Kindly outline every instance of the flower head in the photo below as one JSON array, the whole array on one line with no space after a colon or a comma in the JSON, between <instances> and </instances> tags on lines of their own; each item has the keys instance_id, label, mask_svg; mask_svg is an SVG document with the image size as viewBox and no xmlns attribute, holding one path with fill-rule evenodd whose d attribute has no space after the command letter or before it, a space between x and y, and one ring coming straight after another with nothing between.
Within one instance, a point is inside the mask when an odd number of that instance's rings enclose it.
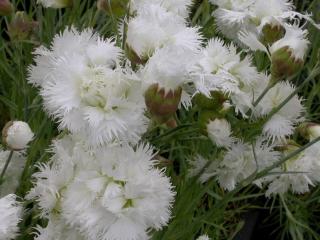
<instances>
[{"instance_id":1,"label":"flower head","mask_svg":"<svg viewBox=\"0 0 320 240\"><path fill-rule=\"evenodd\" d=\"M49 114L58 120L61 128L66 128L74 134L80 134L86 137L91 145L100 145L116 141L138 142L141 133L145 132L147 120L144 114L145 107L140 81L128 67L120 68L121 50L109 39L101 39L90 30L86 30L80 33L72 29L64 32L54 38L51 49L41 47L36 50L36 65L31 67L29 81L39 87L44 100L45 107Z\"/></svg>"},{"instance_id":2,"label":"flower head","mask_svg":"<svg viewBox=\"0 0 320 240\"><path fill-rule=\"evenodd\" d=\"M169 179L165 176L163 171L154 168L153 151L149 146L139 146L134 149L127 145L120 146L118 145L89 149L81 143L75 143L65 138L55 143L53 150L55 154L50 164L40 169L40 172L35 174L35 187L30 191L28 198L37 200L41 207L43 216L47 216L55 212L59 213L69 227L79 229L81 234L90 239L100 240L105 239L147 239L147 229L161 229L168 221L170 217L170 210L174 195Z\"/></svg>"},{"instance_id":3,"label":"flower head","mask_svg":"<svg viewBox=\"0 0 320 240\"><path fill-rule=\"evenodd\" d=\"M7 123L3 129L2 134L3 141L10 149L15 150L22 150L26 148L29 142L33 139L34 135L32 131L27 123L22 121L11 121Z\"/></svg>"},{"instance_id":4,"label":"flower head","mask_svg":"<svg viewBox=\"0 0 320 240\"><path fill-rule=\"evenodd\" d=\"M166 46L180 46L188 50L195 50L199 48L201 38L198 32L198 28L187 27L184 19L171 12L167 11L159 5L147 4L139 11L137 16L131 19L128 24L127 41L128 46L142 59L147 59L159 48Z\"/></svg>"}]
</instances>

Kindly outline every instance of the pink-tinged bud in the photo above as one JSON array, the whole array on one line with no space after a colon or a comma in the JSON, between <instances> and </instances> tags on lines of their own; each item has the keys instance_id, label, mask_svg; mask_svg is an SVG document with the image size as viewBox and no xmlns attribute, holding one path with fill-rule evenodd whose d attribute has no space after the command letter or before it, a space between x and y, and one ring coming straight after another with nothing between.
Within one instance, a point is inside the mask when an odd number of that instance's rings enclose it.
<instances>
[{"instance_id":1,"label":"pink-tinged bud","mask_svg":"<svg viewBox=\"0 0 320 240\"><path fill-rule=\"evenodd\" d=\"M38 27L38 23L37 22L32 20L25 12L17 12L12 20L8 25L8 32L11 39L12 40L25 40L31 38L32 34L34 33L36 28Z\"/></svg>"},{"instance_id":2,"label":"pink-tinged bud","mask_svg":"<svg viewBox=\"0 0 320 240\"><path fill-rule=\"evenodd\" d=\"M272 53L271 58L271 73L273 81L277 81L282 79L287 78L292 76L300 71L304 64L304 60L299 58L296 58L292 52L292 50L287 46L285 46Z\"/></svg>"},{"instance_id":3,"label":"pink-tinged bud","mask_svg":"<svg viewBox=\"0 0 320 240\"><path fill-rule=\"evenodd\" d=\"M168 122L170 126L171 125L175 125L171 121L174 115L178 108L181 98L182 90L179 86L176 90L170 90L166 92L164 88L159 88L159 84L152 84L145 93L145 102L147 107L153 118L159 123L164 123Z\"/></svg>"},{"instance_id":4,"label":"pink-tinged bud","mask_svg":"<svg viewBox=\"0 0 320 240\"><path fill-rule=\"evenodd\" d=\"M9 121L4 127L2 131L2 136L3 142L6 146L12 150L16 150L17 151L25 149L30 141L33 139L34 135L32 131L27 123L22 121Z\"/></svg>"},{"instance_id":5,"label":"pink-tinged bud","mask_svg":"<svg viewBox=\"0 0 320 240\"><path fill-rule=\"evenodd\" d=\"M100 10L104 11L110 15L116 16L117 17L121 17L125 15L126 14L129 1L130 0L98 0L97 3L97 8Z\"/></svg>"},{"instance_id":6,"label":"pink-tinged bud","mask_svg":"<svg viewBox=\"0 0 320 240\"><path fill-rule=\"evenodd\" d=\"M305 123L302 123L298 128L299 133L305 138L311 141L319 137L320 137L320 124L309 122Z\"/></svg>"},{"instance_id":7,"label":"pink-tinged bud","mask_svg":"<svg viewBox=\"0 0 320 240\"><path fill-rule=\"evenodd\" d=\"M280 25L268 24L267 24L263 26L262 31L262 42L266 45L271 45L275 42L279 40L284 37L286 31L285 28Z\"/></svg>"},{"instance_id":8,"label":"pink-tinged bud","mask_svg":"<svg viewBox=\"0 0 320 240\"><path fill-rule=\"evenodd\" d=\"M0 0L0 16L7 16L12 14L14 9L12 4L11 4L9 0Z\"/></svg>"}]
</instances>

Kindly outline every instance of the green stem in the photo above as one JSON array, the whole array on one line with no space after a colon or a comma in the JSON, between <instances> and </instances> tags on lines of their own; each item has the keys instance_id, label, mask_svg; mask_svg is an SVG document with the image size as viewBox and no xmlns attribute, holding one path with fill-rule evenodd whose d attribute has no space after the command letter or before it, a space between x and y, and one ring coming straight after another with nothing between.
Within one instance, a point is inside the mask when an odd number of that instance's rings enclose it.
<instances>
[{"instance_id":1,"label":"green stem","mask_svg":"<svg viewBox=\"0 0 320 240\"><path fill-rule=\"evenodd\" d=\"M12 158L13 154L13 150L11 150L9 155L7 159L4 167L1 173L0 178L0 184L2 184L2 181L6 171Z\"/></svg>"},{"instance_id":2,"label":"green stem","mask_svg":"<svg viewBox=\"0 0 320 240\"><path fill-rule=\"evenodd\" d=\"M253 106L256 107L268 92L271 88L273 88L275 84L271 83L270 82L260 95L257 99L257 101L256 99L253 103Z\"/></svg>"}]
</instances>

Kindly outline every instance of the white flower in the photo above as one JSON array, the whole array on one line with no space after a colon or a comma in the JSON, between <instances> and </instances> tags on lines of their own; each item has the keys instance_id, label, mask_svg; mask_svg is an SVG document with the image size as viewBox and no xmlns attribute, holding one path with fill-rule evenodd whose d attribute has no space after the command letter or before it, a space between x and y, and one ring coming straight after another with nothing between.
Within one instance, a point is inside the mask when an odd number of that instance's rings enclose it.
<instances>
[{"instance_id":1,"label":"white flower","mask_svg":"<svg viewBox=\"0 0 320 240\"><path fill-rule=\"evenodd\" d=\"M11 149L14 150L22 150L26 148L29 142L33 139L34 135L32 131L27 123L22 121L9 121L5 126L2 132L3 136L2 135L4 143Z\"/></svg>"},{"instance_id":2,"label":"white flower","mask_svg":"<svg viewBox=\"0 0 320 240\"><path fill-rule=\"evenodd\" d=\"M320 177L319 173L320 169L320 144L316 143L301 153L285 162L282 166L274 171L279 174L273 174L273 178L269 179L270 183L267 190L266 195L269 196L272 194L281 194L285 193L290 190L294 193L302 194L307 192L310 190L310 186L314 186L320 182ZM286 154L289 154L299 148L296 146L290 146Z\"/></svg>"},{"instance_id":3,"label":"white flower","mask_svg":"<svg viewBox=\"0 0 320 240\"><path fill-rule=\"evenodd\" d=\"M49 216L47 226L44 228L37 226L34 240L84 240L87 238L85 238L74 228L68 225L67 224L62 218L56 215L53 214Z\"/></svg>"},{"instance_id":4,"label":"white flower","mask_svg":"<svg viewBox=\"0 0 320 240\"><path fill-rule=\"evenodd\" d=\"M196 64L193 69L193 75L197 90L210 98L210 91L220 91L230 96L231 102L235 107L237 112L241 112L244 117L248 109L252 108L252 101L255 89L253 87L259 83L264 76L263 74L259 74L256 69L251 63L251 59L249 55L242 59L236 48L232 43L227 47L221 39L216 38L209 41L207 47L203 49Z\"/></svg>"},{"instance_id":5,"label":"white flower","mask_svg":"<svg viewBox=\"0 0 320 240\"><path fill-rule=\"evenodd\" d=\"M3 181L0 185L0 197L4 196L8 194L16 192L16 190L19 184L21 175L25 166L26 158L23 153L19 152L14 152L11 159L8 167L6 171L4 176ZM4 167L6 162L10 154L10 151L5 151L0 149L0 172Z\"/></svg>"},{"instance_id":6,"label":"white flower","mask_svg":"<svg viewBox=\"0 0 320 240\"><path fill-rule=\"evenodd\" d=\"M308 47L310 43L308 39L307 38L308 30L304 30L302 29L297 25L287 25L286 23L285 28L286 32L284 37L274 43L270 48L271 55L278 50L284 47L288 47L290 52L291 52L292 57L297 60L303 60L307 51Z\"/></svg>"},{"instance_id":7,"label":"white flower","mask_svg":"<svg viewBox=\"0 0 320 240\"><path fill-rule=\"evenodd\" d=\"M219 147L230 147L230 146L234 140L233 136L232 138L231 135L231 128L230 124L227 120L223 119L218 119L218 118L213 121L210 121L207 125L207 130L209 138Z\"/></svg>"},{"instance_id":8,"label":"white flower","mask_svg":"<svg viewBox=\"0 0 320 240\"><path fill-rule=\"evenodd\" d=\"M293 20L299 21L300 19L304 19L310 22L319 29L320 25L315 23L311 18L309 14L302 14L294 11L294 6L292 1L286 0L271 0L267 1L263 0L252 0L248 1L240 0L233 1L229 0L211 0L211 3L217 5L218 7L214 12L219 30L226 36L237 41L239 36L238 32L249 32L259 38L262 34L263 27L268 24L274 26L282 26L286 24L287 20Z\"/></svg>"},{"instance_id":9,"label":"white flower","mask_svg":"<svg viewBox=\"0 0 320 240\"><path fill-rule=\"evenodd\" d=\"M190 95L192 95L194 91L187 86L187 83L193 82L193 79L191 75L191 69L194 64L196 60L196 53L192 51L187 51L180 47L165 47L157 50L144 67L140 69L140 74L144 88L145 89L154 84L158 84L159 88L164 89L167 94L170 90L174 91L180 87L183 89L182 94L181 103L186 107L191 104Z\"/></svg>"},{"instance_id":10,"label":"white flower","mask_svg":"<svg viewBox=\"0 0 320 240\"><path fill-rule=\"evenodd\" d=\"M203 183L207 182L210 178L216 175L216 171L218 167L219 162L217 161L212 160L210 164L209 161L211 161L199 155L198 154L195 158L189 161L190 167L188 175L190 177L194 177L201 173L200 177L199 178L200 182Z\"/></svg>"},{"instance_id":11,"label":"white flower","mask_svg":"<svg viewBox=\"0 0 320 240\"><path fill-rule=\"evenodd\" d=\"M153 228L158 230L168 223L170 216L170 210L174 195L169 179L165 175L163 170L159 170L154 167L155 161L151 160L153 156L152 148L139 146L134 149L127 145L113 145L97 148L88 148L80 142L74 142L69 138L57 141L52 149L55 153L49 165L41 168L39 173L33 174L36 180L35 186L28 195L28 199L36 199L40 206L43 216L48 216L52 213L59 213L63 221L67 223L66 227L77 230L88 239L100 240L105 239L148 239L147 231ZM53 226L48 229L43 232L49 231Z\"/></svg>"},{"instance_id":12,"label":"white flower","mask_svg":"<svg viewBox=\"0 0 320 240\"><path fill-rule=\"evenodd\" d=\"M12 194L11 194L1 198L0 199L0 240L11 240L15 239L18 234L19 229L18 226L19 221L20 223L22 212L23 212L22 207L20 203L16 201L16 195Z\"/></svg>"},{"instance_id":13,"label":"white flower","mask_svg":"<svg viewBox=\"0 0 320 240\"><path fill-rule=\"evenodd\" d=\"M43 97L46 110L60 122L60 128L66 128L75 134L83 135L92 146L100 145L114 141L138 142L140 136L146 129L147 119L144 115L145 107L141 83L127 65L123 70L120 65L121 50L113 44L111 40L103 40L89 30L79 33L75 29L66 30L61 36L56 36L50 49L39 48L35 53L39 55L36 59L36 65L30 68L30 76L29 81L40 87L41 94Z\"/></svg>"},{"instance_id":14,"label":"white flower","mask_svg":"<svg viewBox=\"0 0 320 240\"><path fill-rule=\"evenodd\" d=\"M239 142L232 145L229 151L228 150L220 163L219 169L217 171L217 177L220 185L227 190L231 190L235 188L236 184L248 177L256 171L260 171L269 166L273 163L279 159L279 153L272 150L272 146L268 146L262 139L260 139L252 146L248 144ZM254 183L260 186L263 179L257 179Z\"/></svg>"},{"instance_id":15,"label":"white flower","mask_svg":"<svg viewBox=\"0 0 320 240\"><path fill-rule=\"evenodd\" d=\"M152 4L157 5L159 5L168 11L178 15L184 18L186 18L187 17L189 13L189 9L192 4L192 0L174 0L176 1L168 0L131 0L131 3L130 8L133 12L135 11L139 13L143 8L144 6Z\"/></svg>"},{"instance_id":16,"label":"white flower","mask_svg":"<svg viewBox=\"0 0 320 240\"><path fill-rule=\"evenodd\" d=\"M293 133L296 124L304 120L303 113L304 115L305 110L298 95L296 95L290 99L278 112L274 114L270 120L265 124L263 128L263 132L273 141L278 140L284 140L288 136L289 136ZM271 88L258 105L256 109L256 115L261 116L267 116L272 110L280 105L295 89L289 82L279 82L272 89Z\"/></svg>"},{"instance_id":17,"label":"white flower","mask_svg":"<svg viewBox=\"0 0 320 240\"><path fill-rule=\"evenodd\" d=\"M170 215L170 208L174 194L169 180L162 171L156 169L152 166L156 163L151 160L152 156L152 150L148 146L144 147L140 146L135 150L128 146L117 146L100 149L91 155L84 152L77 156L83 165L78 170L75 176L75 180L70 184L64 193L63 200L61 203L63 217L72 225L77 226L89 237L95 239L147 239L147 229L153 228L160 229L168 222Z\"/></svg>"},{"instance_id":18,"label":"white flower","mask_svg":"<svg viewBox=\"0 0 320 240\"><path fill-rule=\"evenodd\" d=\"M72 5L72 0L37 0L37 3L39 3L43 5L44 7L49 8L63 8L68 7Z\"/></svg>"},{"instance_id":19,"label":"white flower","mask_svg":"<svg viewBox=\"0 0 320 240\"><path fill-rule=\"evenodd\" d=\"M200 236L195 240L209 240L211 239L207 236L209 235L204 234L206 235L202 235Z\"/></svg>"},{"instance_id":20,"label":"white flower","mask_svg":"<svg viewBox=\"0 0 320 240\"><path fill-rule=\"evenodd\" d=\"M137 16L131 19L128 24L127 39L127 43L141 59L147 59L159 48L170 45L175 47L180 46L188 50L196 50L200 47L201 38L198 32L198 28L187 27L184 19L171 12L167 11L159 5L147 4L139 11Z\"/></svg>"},{"instance_id":21,"label":"white flower","mask_svg":"<svg viewBox=\"0 0 320 240\"><path fill-rule=\"evenodd\" d=\"M258 37L250 32L240 32L239 37L240 41L246 45L254 51L259 50L266 52L267 54L271 53L272 56L277 50L287 47L289 52L291 56L295 61L300 60L304 60L308 47L310 43L307 37L309 31L305 29L301 29L298 25L294 25L284 24L283 26L285 30L285 36L280 39L267 48L263 44L263 43L259 41Z\"/></svg>"}]
</instances>

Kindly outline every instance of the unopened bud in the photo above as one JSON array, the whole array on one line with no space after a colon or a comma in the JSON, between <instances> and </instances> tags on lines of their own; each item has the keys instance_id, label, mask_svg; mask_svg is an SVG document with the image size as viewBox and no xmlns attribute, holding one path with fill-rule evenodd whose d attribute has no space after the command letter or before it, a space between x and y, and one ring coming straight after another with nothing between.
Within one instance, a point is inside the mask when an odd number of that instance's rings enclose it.
<instances>
[{"instance_id":1,"label":"unopened bud","mask_svg":"<svg viewBox=\"0 0 320 240\"><path fill-rule=\"evenodd\" d=\"M125 15L126 14L129 0L98 0L97 3L97 8L100 10L104 11L110 15L118 17L121 17Z\"/></svg>"},{"instance_id":2,"label":"unopened bud","mask_svg":"<svg viewBox=\"0 0 320 240\"><path fill-rule=\"evenodd\" d=\"M170 120L171 120L173 116L177 110L181 99L182 90L179 86L175 91L171 90L167 91L163 88L159 88L159 84L154 84L149 87L145 93L145 99L146 105L153 118L158 122L161 123L165 123Z\"/></svg>"},{"instance_id":3,"label":"unopened bud","mask_svg":"<svg viewBox=\"0 0 320 240\"><path fill-rule=\"evenodd\" d=\"M2 136L3 142L6 146L12 150L16 150L17 151L25 149L30 141L33 139L34 135L32 131L27 123L22 121L9 121L5 126L2 131Z\"/></svg>"},{"instance_id":4,"label":"unopened bud","mask_svg":"<svg viewBox=\"0 0 320 240\"><path fill-rule=\"evenodd\" d=\"M280 25L268 24L267 24L263 26L262 31L263 35L262 36L262 42L266 45L271 45L275 42L284 37L285 33L285 28Z\"/></svg>"},{"instance_id":5,"label":"unopened bud","mask_svg":"<svg viewBox=\"0 0 320 240\"><path fill-rule=\"evenodd\" d=\"M298 129L299 133L305 138L311 141L319 137L320 137L320 124L319 124L308 122L309 123L304 123L299 126Z\"/></svg>"},{"instance_id":6,"label":"unopened bud","mask_svg":"<svg viewBox=\"0 0 320 240\"><path fill-rule=\"evenodd\" d=\"M297 58L293 55L292 51L289 47L285 46L287 47L283 47L272 53L271 58L271 73L273 81L277 81L285 78L290 77L297 73L302 68L304 63L303 59Z\"/></svg>"},{"instance_id":7,"label":"unopened bud","mask_svg":"<svg viewBox=\"0 0 320 240\"><path fill-rule=\"evenodd\" d=\"M0 0L0 16L6 16L10 15L13 11L13 6L10 2L9 0Z\"/></svg>"},{"instance_id":8,"label":"unopened bud","mask_svg":"<svg viewBox=\"0 0 320 240\"><path fill-rule=\"evenodd\" d=\"M16 13L13 19L8 26L8 32L11 39L12 40L24 40L30 38L34 32L35 28L38 27L38 23L29 18L29 16L24 12L16 12Z\"/></svg>"}]
</instances>

